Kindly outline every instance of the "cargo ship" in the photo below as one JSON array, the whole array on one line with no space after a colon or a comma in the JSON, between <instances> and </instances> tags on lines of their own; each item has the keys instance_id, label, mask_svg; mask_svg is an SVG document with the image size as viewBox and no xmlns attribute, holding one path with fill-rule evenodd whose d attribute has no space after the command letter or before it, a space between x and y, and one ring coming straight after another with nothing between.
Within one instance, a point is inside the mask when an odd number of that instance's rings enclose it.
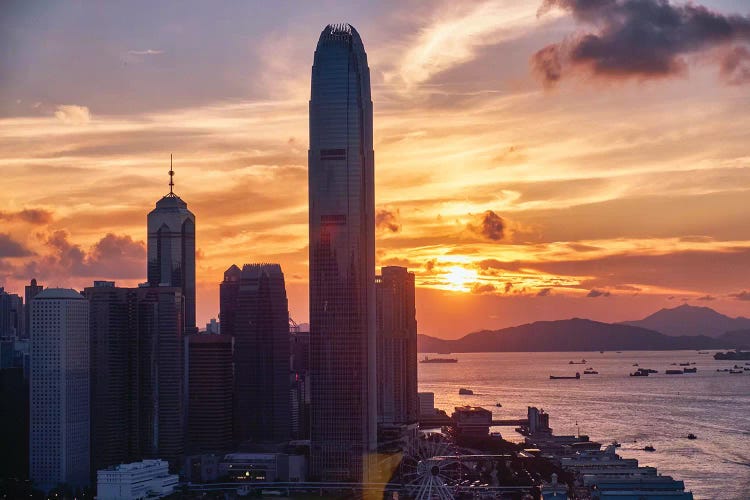
<instances>
[{"instance_id":1,"label":"cargo ship","mask_svg":"<svg viewBox=\"0 0 750 500\"><path fill-rule=\"evenodd\" d=\"M423 359L418 362L423 363L456 363L459 361L455 358L430 358L426 355Z\"/></svg>"}]
</instances>

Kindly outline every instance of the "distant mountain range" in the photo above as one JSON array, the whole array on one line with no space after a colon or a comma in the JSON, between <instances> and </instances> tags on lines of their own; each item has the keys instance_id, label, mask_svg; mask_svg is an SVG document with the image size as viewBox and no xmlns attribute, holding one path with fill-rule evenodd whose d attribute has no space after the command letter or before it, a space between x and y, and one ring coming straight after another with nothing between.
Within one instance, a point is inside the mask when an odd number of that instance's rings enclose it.
<instances>
[{"instance_id":1,"label":"distant mountain range","mask_svg":"<svg viewBox=\"0 0 750 500\"><path fill-rule=\"evenodd\" d=\"M666 335L676 336L683 335L705 335L711 337L718 337L729 331L744 330L750 329L750 318L740 317L732 318L719 313L708 307L696 307L685 304L671 309L662 309L641 320L623 322L622 324L640 327L660 332Z\"/></svg>"},{"instance_id":2,"label":"distant mountain range","mask_svg":"<svg viewBox=\"0 0 750 500\"><path fill-rule=\"evenodd\" d=\"M633 322L613 324L578 318L554 321L543 321L497 330L487 330L471 333L455 340L446 340L419 334L418 339L418 351L430 353L439 352L529 352L552 351L599 351L626 350L733 349L737 348L750 349L750 328L742 326L744 321L750 322L747 318L728 318L708 308L684 306L672 309L664 309L644 319L641 323L646 322L655 317L662 327L671 327L670 332L676 332L683 328L690 332L694 331L688 318L696 318L697 322L708 316L724 318L722 323L729 328L717 335L715 326L709 330L712 335L678 335L674 333L667 335L663 332L637 325Z\"/></svg>"}]
</instances>

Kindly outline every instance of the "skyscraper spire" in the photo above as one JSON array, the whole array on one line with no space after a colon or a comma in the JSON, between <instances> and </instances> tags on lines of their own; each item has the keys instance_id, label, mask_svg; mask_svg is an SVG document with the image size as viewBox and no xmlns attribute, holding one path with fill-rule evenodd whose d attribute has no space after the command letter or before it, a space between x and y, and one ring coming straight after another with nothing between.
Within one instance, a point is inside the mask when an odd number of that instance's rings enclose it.
<instances>
[{"instance_id":1,"label":"skyscraper spire","mask_svg":"<svg viewBox=\"0 0 750 500\"><path fill-rule=\"evenodd\" d=\"M174 173L172 165L172 154L170 154L170 169L169 173L170 179L169 185L170 187L170 195L173 195L173 189L174 183L173 181Z\"/></svg>"}]
</instances>

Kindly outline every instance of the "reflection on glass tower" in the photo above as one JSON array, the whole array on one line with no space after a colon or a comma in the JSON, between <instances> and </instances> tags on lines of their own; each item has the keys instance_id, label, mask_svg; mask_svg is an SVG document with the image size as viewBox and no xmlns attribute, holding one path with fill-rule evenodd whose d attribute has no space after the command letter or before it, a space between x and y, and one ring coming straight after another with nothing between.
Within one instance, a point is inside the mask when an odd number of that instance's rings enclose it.
<instances>
[{"instance_id":1,"label":"reflection on glass tower","mask_svg":"<svg viewBox=\"0 0 750 500\"><path fill-rule=\"evenodd\" d=\"M152 286L167 286L181 288L184 299L184 322L185 332L195 333L195 216L189 211L185 202L173 192L173 180L174 172L170 166L170 192L156 203L156 207L148 215L148 283Z\"/></svg>"},{"instance_id":2,"label":"reflection on glass tower","mask_svg":"<svg viewBox=\"0 0 750 500\"><path fill-rule=\"evenodd\" d=\"M372 138L372 106L367 58L360 36L351 25L327 25L322 32L316 49L312 71L310 111L309 188L311 387L311 476L324 480L366 481L372 468L368 461L377 444L376 425L377 396L375 374L374 213L374 156Z\"/></svg>"}]
</instances>

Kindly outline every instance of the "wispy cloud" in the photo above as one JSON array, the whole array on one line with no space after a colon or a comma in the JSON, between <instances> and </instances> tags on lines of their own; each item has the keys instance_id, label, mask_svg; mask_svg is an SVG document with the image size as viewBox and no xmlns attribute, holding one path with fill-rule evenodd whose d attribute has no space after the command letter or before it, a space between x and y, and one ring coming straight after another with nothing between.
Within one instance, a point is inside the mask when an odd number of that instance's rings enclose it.
<instances>
[{"instance_id":1,"label":"wispy cloud","mask_svg":"<svg viewBox=\"0 0 750 500\"><path fill-rule=\"evenodd\" d=\"M536 7L529 2L512 3L505 1L494 1L490 2L450 4L445 8L435 13L430 23L421 29L402 57L394 74L386 75L390 80L397 76L409 87L423 83L439 73L472 60L476 57L481 48L499 43L516 37L523 33L524 29L536 23Z\"/></svg>"},{"instance_id":2,"label":"wispy cloud","mask_svg":"<svg viewBox=\"0 0 750 500\"><path fill-rule=\"evenodd\" d=\"M129 50L127 53L131 55L142 56L159 55L164 53L165 52L161 50L148 49L144 50Z\"/></svg>"},{"instance_id":3,"label":"wispy cloud","mask_svg":"<svg viewBox=\"0 0 750 500\"><path fill-rule=\"evenodd\" d=\"M74 105L58 105L54 115L56 118L64 123L72 125L85 125L91 121L91 115L90 111L86 106Z\"/></svg>"}]
</instances>

